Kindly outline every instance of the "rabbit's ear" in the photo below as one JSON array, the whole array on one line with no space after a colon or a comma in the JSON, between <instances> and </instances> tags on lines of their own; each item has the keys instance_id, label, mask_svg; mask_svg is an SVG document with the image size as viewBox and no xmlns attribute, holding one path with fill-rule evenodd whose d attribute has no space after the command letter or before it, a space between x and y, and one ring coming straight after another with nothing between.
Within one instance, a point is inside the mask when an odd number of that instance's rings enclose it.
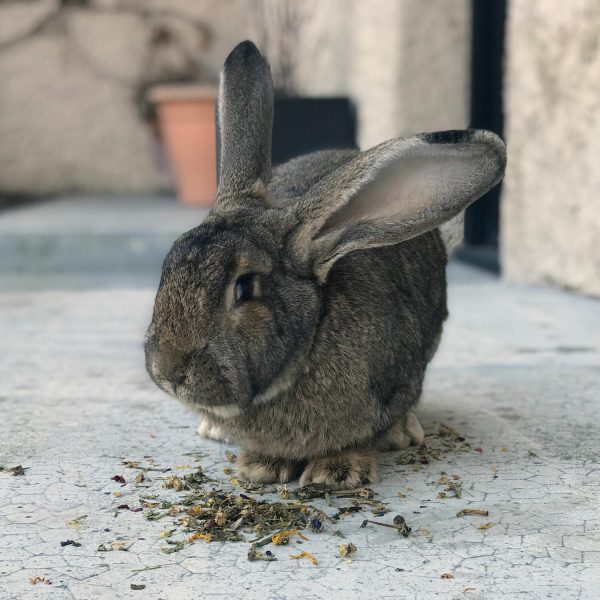
<instances>
[{"instance_id":1,"label":"rabbit's ear","mask_svg":"<svg viewBox=\"0 0 600 600\"><path fill-rule=\"evenodd\" d=\"M324 281L330 268L339 258L352 251L399 243L435 228L455 216L500 181L504 173L506 159L505 146L502 140L491 132L480 130L467 130L421 134L411 138L391 140L360 154L316 183L294 208L299 223L292 250L301 261L309 264L319 280Z\"/></svg>"},{"instance_id":2,"label":"rabbit's ear","mask_svg":"<svg viewBox=\"0 0 600 600\"><path fill-rule=\"evenodd\" d=\"M235 201L235 196L240 197L240 193L253 196L262 194L271 177L271 151L273 112L273 87L269 66L260 53L257 47L250 41L244 41L236 46L226 60L221 75L218 105L218 125L221 145L220 168L220 179L217 196L217 207Z\"/></svg>"}]
</instances>

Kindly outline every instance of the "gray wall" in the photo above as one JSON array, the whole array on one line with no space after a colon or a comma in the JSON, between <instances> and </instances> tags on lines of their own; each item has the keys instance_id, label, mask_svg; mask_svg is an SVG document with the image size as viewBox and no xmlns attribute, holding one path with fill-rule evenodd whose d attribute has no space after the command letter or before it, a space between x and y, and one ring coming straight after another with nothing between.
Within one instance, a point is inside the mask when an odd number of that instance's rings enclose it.
<instances>
[{"instance_id":1,"label":"gray wall","mask_svg":"<svg viewBox=\"0 0 600 600\"><path fill-rule=\"evenodd\" d=\"M600 3L596 0L574 0L566 3L549 0L511 0L509 9L505 90L506 136L509 149L509 158L502 199L502 259L505 275L512 280L547 282L600 297Z\"/></svg>"},{"instance_id":2,"label":"gray wall","mask_svg":"<svg viewBox=\"0 0 600 600\"><path fill-rule=\"evenodd\" d=\"M148 47L148 22L133 14L91 13L74 9L22 44L3 49L1 45L32 26L56 7L53 0L1 3L0 10L0 191L43 195L73 191L90 192L138 193L166 189L171 185L154 134L140 118L132 101L134 84L144 77L144 57ZM462 127L467 123L469 29L469 0L369 0L302 0L311 15L298 48L298 91L315 95L349 94L356 99L360 120L359 139L365 148L394 136L415 131ZM137 5L158 11L165 8L205 20L214 31L213 43L204 51L189 26L166 18L166 24L176 29L186 51L200 56L203 75L214 80L228 51L242 38L256 38L255 3L249 0L138 0ZM184 64L181 49L167 47L157 60L164 70L174 72ZM109 8L118 4L115 0L97 0L96 6ZM151 22L164 22L158 17Z\"/></svg>"}]
</instances>

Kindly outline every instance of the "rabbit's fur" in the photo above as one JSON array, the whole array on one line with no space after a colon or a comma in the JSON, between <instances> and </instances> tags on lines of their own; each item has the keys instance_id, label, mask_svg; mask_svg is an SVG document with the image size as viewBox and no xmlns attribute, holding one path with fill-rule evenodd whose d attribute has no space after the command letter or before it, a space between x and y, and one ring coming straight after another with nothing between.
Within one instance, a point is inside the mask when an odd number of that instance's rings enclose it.
<instances>
[{"instance_id":1,"label":"rabbit's fur","mask_svg":"<svg viewBox=\"0 0 600 600\"><path fill-rule=\"evenodd\" d=\"M204 434L232 438L244 448L237 461L240 476L256 481L286 481L302 474L301 483L319 482L351 487L376 478L376 450L402 447L424 437L413 410L420 397L425 370L438 345L447 311L445 267L448 256L437 227L455 217L502 178L505 165L505 146L497 136L485 131L452 131L391 140L362 153L352 150L323 151L297 158L273 170L270 163L273 96L269 67L251 41L237 46L225 62L220 91L221 178L214 208L204 223L178 238L165 260L152 321L146 337L146 358L149 374L159 386L205 416Z\"/></svg>"}]
</instances>

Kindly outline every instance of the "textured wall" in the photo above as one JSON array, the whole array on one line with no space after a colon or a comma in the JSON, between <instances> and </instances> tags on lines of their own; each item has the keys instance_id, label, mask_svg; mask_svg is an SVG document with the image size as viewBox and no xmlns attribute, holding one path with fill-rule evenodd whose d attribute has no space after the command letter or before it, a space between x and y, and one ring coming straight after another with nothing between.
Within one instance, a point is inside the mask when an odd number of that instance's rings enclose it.
<instances>
[{"instance_id":1,"label":"textured wall","mask_svg":"<svg viewBox=\"0 0 600 600\"><path fill-rule=\"evenodd\" d=\"M502 198L502 255L505 274L509 279L548 282L600 297L600 5L597 0L573 0L561 3L548 0L513 0L510 4L508 27L506 87L506 135L509 148L509 160Z\"/></svg>"},{"instance_id":2,"label":"textured wall","mask_svg":"<svg viewBox=\"0 0 600 600\"><path fill-rule=\"evenodd\" d=\"M28 2L2 2L0 11L0 192L44 194L74 191L124 193L154 191L170 185L165 169L160 167L158 146L149 127L141 120L132 101L133 81L140 78L148 45L148 28L138 16L90 13L73 8L66 19L60 20L25 42L6 48L1 47L18 32L27 30L56 5L57 0L36 0ZM416 131L463 127L467 122L468 92L469 0L419 0L303 0L302 7L311 2L311 20L299 42L297 87L301 93L317 95L350 95L356 99L360 122L359 137L364 148L394 136ZM176 24L186 51L199 55L205 75L215 78L231 46L246 37L256 38L255 2L243 0L137 0L131 3L156 11L166 9L206 20L214 32L213 42L206 51L194 47L194 37L181 23ZM111 8L119 4L118 0L96 0L95 6ZM177 64L181 57L175 52L165 58Z\"/></svg>"},{"instance_id":3,"label":"textured wall","mask_svg":"<svg viewBox=\"0 0 600 600\"><path fill-rule=\"evenodd\" d=\"M405 0L401 1L371 0L367 2L356 1L354 18L355 68L352 73L350 89L358 100L362 124L360 134L362 146L367 147L397 135L465 127L469 117L470 55L470 2L466 0L447 1L443 0Z\"/></svg>"},{"instance_id":4,"label":"textured wall","mask_svg":"<svg viewBox=\"0 0 600 600\"><path fill-rule=\"evenodd\" d=\"M151 26L138 15L95 12L73 9L47 24L42 30L19 44L9 45L18 33L30 30L46 16L56 10L56 1L40 0L31 2L7 2L0 6L0 146L0 191L41 195L73 191L131 193L162 189L170 184L166 169L160 167L160 151L152 131L140 117L134 101L136 83L145 78L148 67L145 60ZM175 29L185 51L202 58L202 64L207 74L216 77L216 63L225 51L221 44L231 39L237 22L224 14L217 0L198 2L147 2L139 4L157 10L164 8L177 11L187 7L187 13L206 19L213 18L219 22L223 35L218 36L208 52L202 50L198 37L183 20L166 19ZM181 67L184 52L166 48L160 58L174 71ZM97 3L98 7L116 5L107 1ZM165 19L157 19L151 24L163 24Z\"/></svg>"}]
</instances>

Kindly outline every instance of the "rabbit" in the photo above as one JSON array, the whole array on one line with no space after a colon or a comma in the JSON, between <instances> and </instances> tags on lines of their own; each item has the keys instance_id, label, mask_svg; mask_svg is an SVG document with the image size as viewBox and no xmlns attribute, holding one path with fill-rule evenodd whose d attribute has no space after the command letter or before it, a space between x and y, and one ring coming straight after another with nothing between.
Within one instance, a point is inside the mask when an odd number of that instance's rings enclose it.
<instances>
[{"instance_id":1,"label":"rabbit","mask_svg":"<svg viewBox=\"0 0 600 600\"><path fill-rule=\"evenodd\" d=\"M329 150L298 157L272 170L271 160L273 89L269 66L251 41L240 42L227 58L221 76L218 103L218 124L221 143L220 178L215 203L205 222L178 238L164 261L151 323L145 338L146 365L150 376L159 387L205 417L200 431L208 437L235 440L242 448L237 460L237 476L255 482L286 482L300 477L300 486L318 483L337 488L351 488L377 480L377 452L421 443L425 436L414 411L420 397L426 368L437 348L447 314L445 268L448 256L439 229L502 179L506 161L505 144L496 134L481 130L442 131L386 141L368 150Z\"/></svg>"}]
</instances>

